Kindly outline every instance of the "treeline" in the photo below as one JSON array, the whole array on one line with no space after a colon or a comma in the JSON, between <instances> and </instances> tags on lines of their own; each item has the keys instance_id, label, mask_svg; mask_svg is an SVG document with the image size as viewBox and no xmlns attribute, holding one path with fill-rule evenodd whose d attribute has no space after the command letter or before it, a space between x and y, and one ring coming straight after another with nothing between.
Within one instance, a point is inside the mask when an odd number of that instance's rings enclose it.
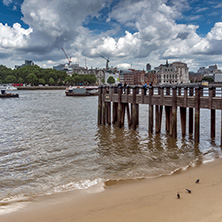
<instances>
[{"instance_id":1,"label":"treeline","mask_svg":"<svg viewBox=\"0 0 222 222\"><path fill-rule=\"evenodd\" d=\"M87 85L95 84L97 79L94 75L83 75L73 74L72 76L68 76L65 71L60 71L52 69L43 69L36 65L30 66L24 66L20 68L14 70L6 67L7 66L0 65L0 84L18 83L35 85L47 85L45 84L52 85L56 85L56 86L69 84L76 85L82 84Z\"/></svg>"}]
</instances>

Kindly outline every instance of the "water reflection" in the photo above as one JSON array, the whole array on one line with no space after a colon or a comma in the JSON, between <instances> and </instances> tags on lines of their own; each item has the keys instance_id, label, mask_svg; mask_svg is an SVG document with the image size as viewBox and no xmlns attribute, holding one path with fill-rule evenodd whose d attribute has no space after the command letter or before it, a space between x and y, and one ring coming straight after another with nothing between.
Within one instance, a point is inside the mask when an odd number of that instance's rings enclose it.
<instances>
[{"instance_id":1,"label":"water reflection","mask_svg":"<svg viewBox=\"0 0 222 222\"><path fill-rule=\"evenodd\" d=\"M141 134L137 131L107 126L99 126L96 136L98 143L97 151L99 155L98 162L101 166L104 166L103 171L104 176L108 175L112 175L112 179L130 179L138 177L149 177L166 174L169 174L177 169L185 167L196 161L202 154L197 146L194 150L194 145L192 141L184 137L184 138L178 140L162 134L149 134L141 136Z\"/></svg>"}]
</instances>

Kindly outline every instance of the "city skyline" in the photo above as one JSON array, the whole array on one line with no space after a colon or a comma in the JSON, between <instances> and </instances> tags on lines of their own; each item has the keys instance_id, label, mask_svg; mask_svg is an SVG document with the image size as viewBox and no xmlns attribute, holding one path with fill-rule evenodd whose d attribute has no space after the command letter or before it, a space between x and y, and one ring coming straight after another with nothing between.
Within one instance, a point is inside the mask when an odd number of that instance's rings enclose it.
<instances>
[{"instance_id":1,"label":"city skyline","mask_svg":"<svg viewBox=\"0 0 222 222\"><path fill-rule=\"evenodd\" d=\"M78 63L82 66L105 68L106 62L101 55L110 60L109 65L121 68L128 68L145 69L146 64L149 63L154 67L165 62L167 58L169 62L178 61L187 63L190 71L196 71L199 67L217 64L219 68L222 67L222 35L222 15L221 17L222 4L220 1L212 0L207 1L193 0L158 0L154 1L148 0L106 0L108 1L100 0L64 1L54 0L50 1L18 0L4 0L0 2L0 32L1 64L12 68L16 65L22 64L24 60L31 60L43 68L52 68L52 66L68 62L62 50L64 48L68 56L72 58L72 63Z\"/></svg>"}]
</instances>

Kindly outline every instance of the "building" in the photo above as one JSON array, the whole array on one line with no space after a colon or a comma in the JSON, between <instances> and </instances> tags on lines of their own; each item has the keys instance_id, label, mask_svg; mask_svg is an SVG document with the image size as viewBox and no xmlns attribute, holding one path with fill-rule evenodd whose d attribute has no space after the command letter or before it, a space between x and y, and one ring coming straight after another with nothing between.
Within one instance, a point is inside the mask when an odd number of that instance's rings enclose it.
<instances>
[{"instance_id":1,"label":"building","mask_svg":"<svg viewBox=\"0 0 222 222\"><path fill-rule=\"evenodd\" d=\"M20 67L27 66L31 66L35 65L33 61L31 60L25 60L25 64L19 65L15 65L15 69L22 68Z\"/></svg>"},{"instance_id":2,"label":"building","mask_svg":"<svg viewBox=\"0 0 222 222\"><path fill-rule=\"evenodd\" d=\"M149 70L149 71L145 73L145 76L144 81L147 85L151 84L153 85L157 85L158 83L157 76L156 72L157 74L157 70Z\"/></svg>"},{"instance_id":3,"label":"building","mask_svg":"<svg viewBox=\"0 0 222 222\"><path fill-rule=\"evenodd\" d=\"M122 70L119 72L120 78L120 82L122 83L126 83L128 85L143 85L145 81L145 72L144 70L140 71L142 70L128 69L130 70Z\"/></svg>"},{"instance_id":4,"label":"building","mask_svg":"<svg viewBox=\"0 0 222 222\"><path fill-rule=\"evenodd\" d=\"M199 73L206 76L212 74L219 73L222 71L220 70L219 70L216 64L214 65L212 65L207 68L203 67L200 67L197 72L198 73Z\"/></svg>"},{"instance_id":5,"label":"building","mask_svg":"<svg viewBox=\"0 0 222 222\"><path fill-rule=\"evenodd\" d=\"M218 82L222 83L222 72L217 72L219 73L215 73L214 76L214 82Z\"/></svg>"},{"instance_id":6,"label":"building","mask_svg":"<svg viewBox=\"0 0 222 222\"><path fill-rule=\"evenodd\" d=\"M186 63L178 62L174 62L170 64L169 65L167 60L165 65L161 64L158 69L157 74L157 78L158 84L172 84L174 85L179 84L185 84L190 83L189 78L188 68Z\"/></svg>"},{"instance_id":7,"label":"building","mask_svg":"<svg viewBox=\"0 0 222 222\"><path fill-rule=\"evenodd\" d=\"M149 71L151 70L151 65L148 63L146 66L146 70Z\"/></svg>"}]
</instances>

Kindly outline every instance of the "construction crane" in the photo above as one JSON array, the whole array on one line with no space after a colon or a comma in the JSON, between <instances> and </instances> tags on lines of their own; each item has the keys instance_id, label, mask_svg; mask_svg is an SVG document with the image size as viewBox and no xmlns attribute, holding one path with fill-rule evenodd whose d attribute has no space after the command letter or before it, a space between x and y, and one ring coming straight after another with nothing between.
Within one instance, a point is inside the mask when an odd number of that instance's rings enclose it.
<instances>
[{"instance_id":1,"label":"construction crane","mask_svg":"<svg viewBox=\"0 0 222 222\"><path fill-rule=\"evenodd\" d=\"M109 68L108 64L110 61L108 57L108 59L101 55L101 57L105 59L106 61L106 70L110 69Z\"/></svg>"},{"instance_id":2,"label":"construction crane","mask_svg":"<svg viewBox=\"0 0 222 222\"><path fill-rule=\"evenodd\" d=\"M72 64L71 63L71 57L70 55L70 59L63 48L62 49L68 61L68 65Z\"/></svg>"}]
</instances>

